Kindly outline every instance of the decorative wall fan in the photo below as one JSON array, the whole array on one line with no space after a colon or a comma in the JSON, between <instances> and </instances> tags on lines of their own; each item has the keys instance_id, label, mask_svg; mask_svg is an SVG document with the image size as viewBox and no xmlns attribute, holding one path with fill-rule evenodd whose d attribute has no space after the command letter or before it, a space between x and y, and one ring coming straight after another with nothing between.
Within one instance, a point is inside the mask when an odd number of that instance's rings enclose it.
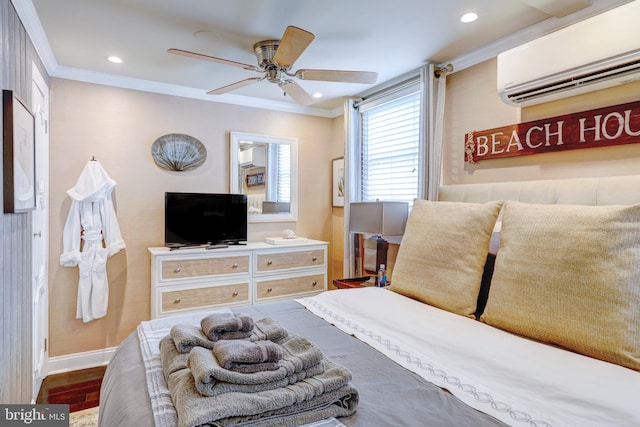
<instances>
[{"instance_id":1,"label":"decorative wall fan","mask_svg":"<svg viewBox=\"0 0 640 427\"><path fill-rule=\"evenodd\" d=\"M313 98L289 76L304 80L313 80L337 82L374 84L377 79L377 72L310 69L301 69L294 72L290 71L293 64L316 37L308 31L292 26L288 26L281 40L266 40L258 42L254 45L253 49L258 61L258 66L247 64L175 48L168 49L167 52L193 58L205 60L238 67L265 74L261 77L254 77L239 81L207 92L212 95L220 95L265 79L272 83L278 84L283 91L299 104L308 105L313 102Z\"/></svg>"}]
</instances>

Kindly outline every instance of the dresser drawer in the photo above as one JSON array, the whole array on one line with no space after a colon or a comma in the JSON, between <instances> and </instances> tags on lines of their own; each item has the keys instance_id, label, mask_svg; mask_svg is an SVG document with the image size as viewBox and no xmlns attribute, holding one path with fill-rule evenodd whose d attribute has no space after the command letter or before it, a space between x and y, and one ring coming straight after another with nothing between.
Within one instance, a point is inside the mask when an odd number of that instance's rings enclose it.
<instances>
[{"instance_id":1,"label":"dresser drawer","mask_svg":"<svg viewBox=\"0 0 640 427\"><path fill-rule=\"evenodd\" d=\"M257 290L257 298L259 299L284 296L294 294L310 292L318 292L323 291L326 277L325 274L313 274L309 275L287 278L267 280L261 280L256 282Z\"/></svg>"},{"instance_id":2,"label":"dresser drawer","mask_svg":"<svg viewBox=\"0 0 640 427\"><path fill-rule=\"evenodd\" d=\"M249 273L250 255L239 255L233 256L202 258L163 260L161 264L160 281L190 278L204 276L232 274Z\"/></svg>"},{"instance_id":3,"label":"dresser drawer","mask_svg":"<svg viewBox=\"0 0 640 427\"><path fill-rule=\"evenodd\" d=\"M161 291L161 312L166 313L174 311L233 304L249 302L249 283L239 284L193 288L171 291Z\"/></svg>"},{"instance_id":4,"label":"dresser drawer","mask_svg":"<svg viewBox=\"0 0 640 427\"><path fill-rule=\"evenodd\" d=\"M258 273L263 272L269 272L288 269L321 266L325 264L324 256L325 252L322 248L316 250L298 251L271 253L258 254L256 258L256 268Z\"/></svg>"}]
</instances>

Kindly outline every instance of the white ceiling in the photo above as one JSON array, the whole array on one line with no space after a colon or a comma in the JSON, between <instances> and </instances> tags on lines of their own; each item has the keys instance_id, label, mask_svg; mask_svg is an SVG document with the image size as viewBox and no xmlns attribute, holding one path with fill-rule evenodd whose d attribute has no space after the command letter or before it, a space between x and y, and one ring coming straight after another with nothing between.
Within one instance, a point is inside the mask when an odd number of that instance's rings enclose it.
<instances>
[{"instance_id":1,"label":"white ceiling","mask_svg":"<svg viewBox=\"0 0 640 427\"><path fill-rule=\"evenodd\" d=\"M251 48L255 42L267 39L279 39L289 24L313 32L316 38L293 66L293 70L304 68L375 71L379 74L378 85L430 62L439 63L453 62L456 69L495 55L497 51L625 2L621 0L327 0L319 1L279 0L12 0L50 74L54 76L241 104L262 106L329 116L341 108L344 97L356 95L370 89L369 85L326 82L297 81L308 93L321 92L325 95L311 107L301 108L285 96L277 85L262 81L225 95L205 95L206 91L260 74L231 66L168 54L167 48L180 48L249 64L257 64ZM479 20L469 24L460 23L459 16L468 11L478 12ZM124 62L118 65L106 61L110 55L120 56Z\"/></svg>"}]
</instances>

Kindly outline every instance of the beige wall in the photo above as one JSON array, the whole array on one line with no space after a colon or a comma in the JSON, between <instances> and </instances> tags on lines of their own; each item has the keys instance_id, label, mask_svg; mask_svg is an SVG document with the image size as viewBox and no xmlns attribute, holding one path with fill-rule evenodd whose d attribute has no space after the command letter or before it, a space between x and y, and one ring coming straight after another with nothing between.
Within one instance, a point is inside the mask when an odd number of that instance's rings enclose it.
<instances>
[{"instance_id":1,"label":"beige wall","mask_svg":"<svg viewBox=\"0 0 640 427\"><path fill-rule=\"evenodd\" d=\"M482 130L629 102L640 99L640 82L599 91L521 109L504 104L498 97L496 86L497 60L493 59L453 74L448 78L446 103L443 152L443 184L458 184L505 181L512 181L635 174L639 173L640 144L583 149L483 161L473 165L464 163L464 134L473 130Z\"/></svg>"},{"instance_id":2,"label":"beige wall","mask_svg":"<svg viewBox=\"0 0 640 427\"><path fill-rule=\"evenodd\" d=\"M299 144L299 220L295 223L249 224L249 240L258 241L267 236L280 235L284 228L293 228L298 235L330 242L334 234L331 204L331 160L342 147L341 132L335 130L336 122L331 119L209 102L59 79L51 80L50 152L50 344L49 355L53 357L115 346L131 332L140 321L148 319L150 310L150 258L146 247L163 245L164 191L229 192L229 131L241 131L295 137ZM78 273L77 268L65 268L58 265L62 246L62 230L70 205L66 190L73 187L81 171L93 155L117 183L114 194L119 224L128 248L109 259L110 304L107 317L86 324L75 318ZM187 172L169 172L156 166L150 154L151 145L155 139L167 133L186 133L198 139L207 147L208 159L201 168Z\"/></svg>"},{"instance_id":3,"label":"beige wall","mask_svg":"<svg viewBox=\"0 0 640 427\"><path fill-rule=\"evenodd\" d=\"M55 356L115 346L141 321L149 318L149 257L146 247L163 245L163 196L165 191L195 191L228 192L228 132L234 130L295 137L299 140L299 222L293 223L249 224L249 240L261 240L268 235L277 235L285 228L293 228L299 235L329 241L329 279L342 277L344 208L331 208L331 159L344 156L343 117L330 119L201 101L57 79L51 79L51 150L50 355ZM447 184L616 175L639 173L640 144L586 149L491 160L468 166L463 160L464 134L471 130L480 130L638 100L640 82L524 109L507 106L498 99L496 87L496 60L490 60L449 76L447 87L443 155L443 183ZM87 324L75 319L77 269L60 267L58 261L61 250L62 229L70 203L64 191L73 186L86 162L94 155L117 182L115 197L119 221L128 248L108 261L111 300L108 317ZM150 154L151 143L159 136L174 132L192 135L204 143L208 151L208 160L199 170L183 173L168 172L155 166Z\"/></svg>"}]
</instances>

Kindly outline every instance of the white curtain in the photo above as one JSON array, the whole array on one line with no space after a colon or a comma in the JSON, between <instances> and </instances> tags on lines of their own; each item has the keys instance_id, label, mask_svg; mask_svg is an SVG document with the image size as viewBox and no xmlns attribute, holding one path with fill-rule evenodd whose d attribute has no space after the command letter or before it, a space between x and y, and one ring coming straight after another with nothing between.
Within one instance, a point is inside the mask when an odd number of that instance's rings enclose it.
<instances>
[{"instance_id":1,"label":"white curtain","mask_svg":"<svg viewBox=\"0 0 640 427\"><path fill-rule=\"evenodd\" d=\"M437 201L439 194L439 189L442 182L442 155L443 133L446 87L446 78L447 72L453 71L451 67L445 68L438 68L432 64L429 67L429 106L433 108L427 108L430 127L428 142L428 184L427 199Z\"/></svg>"},{"instance_id":2,"label":"white curtain","mask_svg":"<svg viewBox=\"0 0 640 427\"><path fill-rule=\"evenodd\" d=\"M352 250L353 246L353 234L349 232L350 203L358 192L358 180L357 175L359 172L353 167L354 161L358 156L359 144L359 115L357 110L354 105L355 101L351 99L344 101L344 132L345 150L344 154L345 162L344 161L345 169L344 175L345 179L344 223L343 252L344 256L343 269L343 277L354 277L356 270L354 263Z\"/></svg>"}]
</instances>

